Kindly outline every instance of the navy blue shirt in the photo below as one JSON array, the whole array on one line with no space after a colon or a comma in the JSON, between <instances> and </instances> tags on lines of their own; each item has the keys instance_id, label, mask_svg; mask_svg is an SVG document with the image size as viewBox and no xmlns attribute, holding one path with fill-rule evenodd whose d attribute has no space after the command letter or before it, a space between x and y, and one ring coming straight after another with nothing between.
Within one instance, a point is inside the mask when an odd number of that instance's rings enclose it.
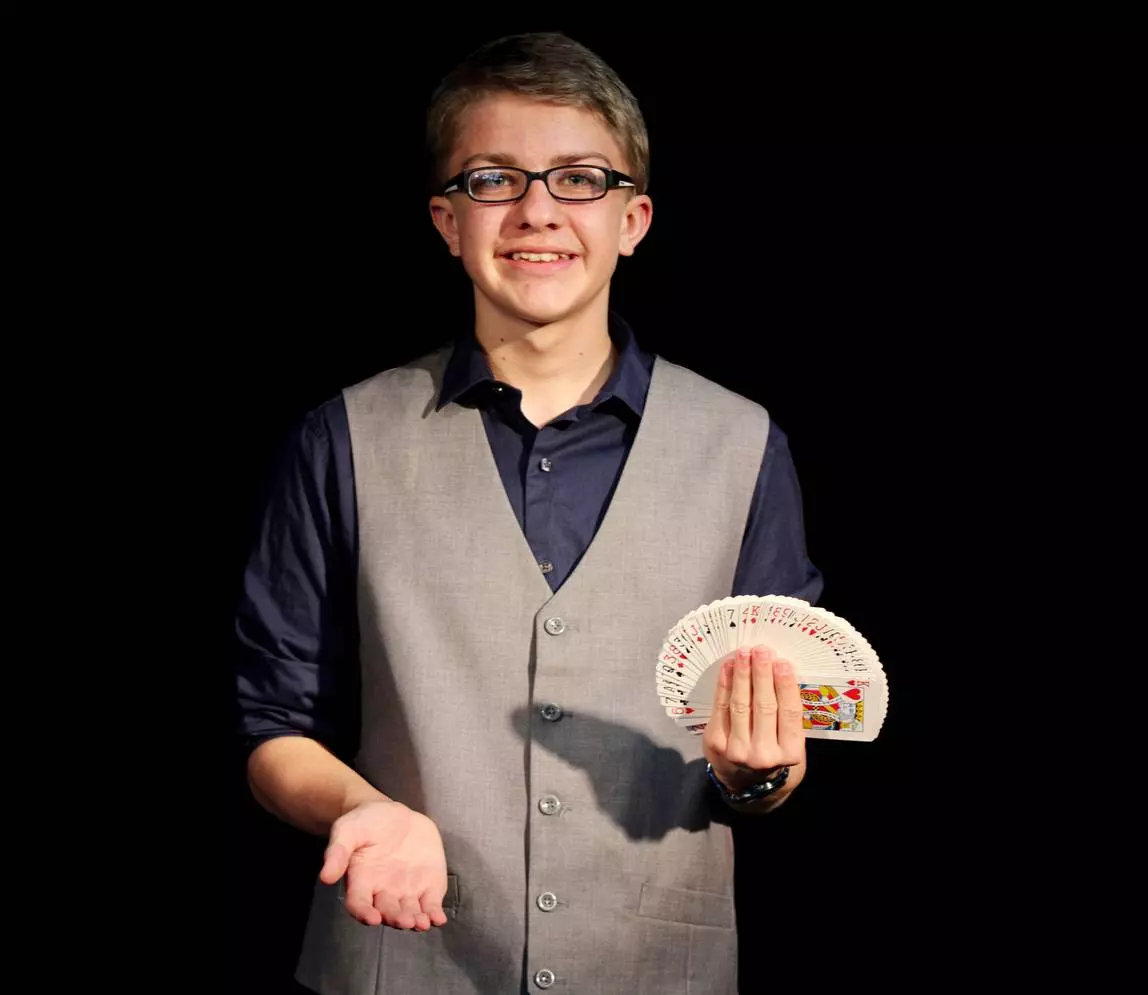
<instances>
[{"instance_id":1,"label":"navy blue shirt","mask_svg":"<svg viewBox=\"0 0 1148 995\"><path fill-rule=\"evenodd\" d=\"M357 592L358 543L353 464L346 411L341 394L306 415L289 440L261 520L257 540L245 570L236 626L240 652L238 682L241 730L248 750L277 735L308 735L346 758L355 751L358 733L358 645ZM521 413L521 391L495 379L473 333L455 342L445 370L438 408L454 403L479 409L510 503L550 587L556 591L577 565L603 519L643 413L654 357L641 349L627 324L612 314L609 329L619 356L609 379L592 402L574 407L538 429ZM784 433L771 420L731 594L783 594L815 603L823 587L821 575L806 555L800 490Z\"/></svg>"}]
</instances>

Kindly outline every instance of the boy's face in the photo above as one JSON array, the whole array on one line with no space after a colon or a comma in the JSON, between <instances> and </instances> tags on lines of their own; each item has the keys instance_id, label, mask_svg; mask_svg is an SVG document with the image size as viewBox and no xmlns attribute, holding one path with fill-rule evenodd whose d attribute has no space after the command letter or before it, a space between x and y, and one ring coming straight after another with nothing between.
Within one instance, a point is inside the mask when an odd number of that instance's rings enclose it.
<instances>
[{"instance_id":1,"label":"boy's face","mask_svg":"<svg viewBox=\"0 0 1148 995\"><path fill-rule=\"evenodd\" d=\"M431 198L431 216L453 255L459 256L476 289L476 308L538 325L576 317L606 295L619 254L630 255L648 229L653 212L650 197L612 188L603 199L578 203L556 201L542 181L534 181L521 201L506 203L478 203L462 192ZM627 173L630 166L607 126L590 111L507 94L487 97L465 112L459 138L450 160L449 177L473 166L510 165L533 171L571 162L609 167ZM548 251L571 255L569 261L535 262L512 259L512 252Z\"/></svg>"}]
</instances>

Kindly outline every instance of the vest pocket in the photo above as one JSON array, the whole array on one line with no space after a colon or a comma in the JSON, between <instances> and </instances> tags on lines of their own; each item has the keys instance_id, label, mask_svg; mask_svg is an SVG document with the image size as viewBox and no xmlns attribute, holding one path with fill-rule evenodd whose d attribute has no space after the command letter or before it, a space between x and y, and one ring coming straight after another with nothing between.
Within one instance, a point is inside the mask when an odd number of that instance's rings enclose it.
<instances>
[{"instance_id":1,"label":"vest pocket","mask_svg":"<svg viewBox=\"0 0 1148 995\"><path fill-rule=\"evenodd\" d=\"M731 896L699 891L659 886L645 883L642 887L637 914L644 917L694 925L732 929L735 924L734 900Z\"/></svg>"}]
</instances>

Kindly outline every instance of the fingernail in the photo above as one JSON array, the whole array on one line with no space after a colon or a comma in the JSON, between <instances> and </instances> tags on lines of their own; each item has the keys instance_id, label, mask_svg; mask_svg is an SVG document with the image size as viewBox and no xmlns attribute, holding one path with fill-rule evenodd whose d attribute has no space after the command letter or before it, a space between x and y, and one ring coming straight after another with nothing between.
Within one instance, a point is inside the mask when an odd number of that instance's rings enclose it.
<instances>
[{"instance_id":1,"label":"fingernail","mask_svg":"<svg viewBox=\"0 0 1148 995\"><path fill-rule=\"evenodd\" d=\"M774 660L774 668L776 673L782 676L789 676L792 671L792 668L789 662L785 660Z\"/></svg>"},{"instance_id":2,"label":"fingernail","mask_svg":"<svg viewBox=\"0 0 1148 995\"><path fill-rule=\"evenodd\" d=\"M750 648L744 647L737 650L737 659L742 662L748 661L750 657Z\"/></svg>"}]
</instances>

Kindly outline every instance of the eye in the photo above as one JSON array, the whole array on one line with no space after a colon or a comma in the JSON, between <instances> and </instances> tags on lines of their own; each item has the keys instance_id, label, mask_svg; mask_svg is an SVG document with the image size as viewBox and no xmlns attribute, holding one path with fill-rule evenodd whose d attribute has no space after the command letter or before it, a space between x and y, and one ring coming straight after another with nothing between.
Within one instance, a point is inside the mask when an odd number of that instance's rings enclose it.
<instances>
[{"instance_id":1,"label":"eye","mask_svg":"<svg viewBox=\"0 0 1148 995\"><path fill-rule=\"evenodd\" d=\"M485 170L471 174L470 181L472 188L476 190L497 190L511 184L511 177L502 170Z\"/></svg>"},{"instance_id":2,"label":"eye","mask_svg":"<svg viewBox=\"0 0 1148 995\"><path fill-rule=\"evenodd\" d=\"M605 171L596 167L576 167L561 170L552 175L551 183L566 196L595 196L605 189L607 180Z\"/></svg>"}]
</instances>

